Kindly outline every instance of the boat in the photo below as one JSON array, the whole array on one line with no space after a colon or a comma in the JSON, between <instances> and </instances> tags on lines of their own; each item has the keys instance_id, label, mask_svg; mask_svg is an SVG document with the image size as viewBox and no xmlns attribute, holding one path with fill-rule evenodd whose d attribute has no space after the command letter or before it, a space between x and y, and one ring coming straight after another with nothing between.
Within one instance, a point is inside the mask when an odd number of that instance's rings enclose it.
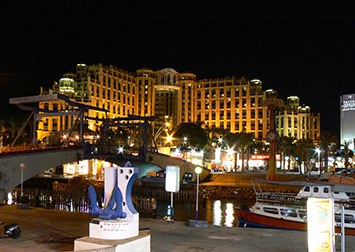
<instances>
[{"instance_id":1,"label":"boat","mask_svg":"<svg viewBox=\"0 0 355 252\"><path fill-rule=\"evenodd\" d=\"M318 181L297 181L291 182L271 181L259 179L252 179L252 183L256 197L256 203L250 208L245 205L233 208L241 226L247 227L247 226L267 228L307 231L307 202L308 198L334 198L334 220L336 233L341 233L341 221L342 210L344 214L345 235L355 235L355 186L351 185L337 184L333 184L328 182ZM260 183L276 184L283 186L296 186L301 188L298 193L289 193L262 191ZM254 183L256 181L257 188Z\"/></svg>"}]
</instances>

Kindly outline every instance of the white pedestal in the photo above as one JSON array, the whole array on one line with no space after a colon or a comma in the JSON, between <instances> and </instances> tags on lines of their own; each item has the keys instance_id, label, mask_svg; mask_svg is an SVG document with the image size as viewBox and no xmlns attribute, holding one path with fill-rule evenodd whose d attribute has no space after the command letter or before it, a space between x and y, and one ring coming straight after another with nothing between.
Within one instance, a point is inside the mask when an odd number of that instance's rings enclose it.
<instances>
[{"instance_id":1,"label":"white pedestal","mask_svg":"<svg viewBox=\"0 0 355 252\"><path fill-rule=\"evenodd\" d=\"M130 238L118 240L107 240L103 239L91 238L87 236L74 240L74 251L102 251L102 252L106 251L113 252L111 251L120 252L135 252L139 251L150 252L151 250L151 241L150 230L144 230L140 231L138 236Z\"/></svg>"},{"instance_id":2,"label":"white pedestal","mask_svg":"<svg viewBox=\"0 0 355 252\"><path fill-rule=\"evenodd\" d=\"M92 219L89 225L89 238L95 238L109 240L119 240L134 237L139 235L139 214L133 216L133 220L118 219L116 220L104 220L96 218Z\"/></svg>"}]
</instances>

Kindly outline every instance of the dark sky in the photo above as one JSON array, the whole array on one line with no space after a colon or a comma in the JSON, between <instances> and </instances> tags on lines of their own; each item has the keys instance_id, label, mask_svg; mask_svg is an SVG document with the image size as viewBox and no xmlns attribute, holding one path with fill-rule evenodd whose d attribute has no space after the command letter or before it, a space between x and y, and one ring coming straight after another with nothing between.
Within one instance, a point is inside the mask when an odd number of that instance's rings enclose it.
<instances>
[{"instance_id":1,"label":"dark sky","mask_svg":"<svg viewBox=\"0 0 355 252\"><path fill-rule=\"evenodd\" d=\"M0 7L0 74L1 112L8 112L8 98L29 95L38 95L40 85L47 89L66 72L74 71L77 63L114 65L129 71L133 71L144 66L156 71L170 66L179 72L190 71L196 74L198 79L234 76L239 77L244 76L248 79L258 78L262 80L264 89L275 88L282 99L293 94L299 96L302 104L309 105L314 113L321 113L322 132L328 131L339 136L339 98L340 94L355 93L354 76L354 21L352 1L217 1L208 5L206 1L117 1L29 1L20 5L13 1L5 1ZM11 105L10 110L18 111L17 106Z\"/></svg>"}]
</instances>

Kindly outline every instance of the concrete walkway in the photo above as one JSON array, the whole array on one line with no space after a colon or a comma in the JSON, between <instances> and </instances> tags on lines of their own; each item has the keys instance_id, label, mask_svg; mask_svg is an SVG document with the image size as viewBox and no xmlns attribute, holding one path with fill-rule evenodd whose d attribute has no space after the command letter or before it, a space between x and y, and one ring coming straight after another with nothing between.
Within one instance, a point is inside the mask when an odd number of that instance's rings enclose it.
<instances>
[{"instance_id":1,"label":"concrete walkway","mask_svg":"<svg viewBox=\"0 0 355 252\"><path fill-rule=\"evenodd\" d=\"M269 251L291 251L298 252L307 251L307 232L279 230L229 227L221 227L209 225L207 228L193 228L182 222L169 223L163 220L140 218L140 229L150 229L151 235L151 251L169 251L173 252L182 251L231 251L235 252L242 251L264 252ZM56 210L47 210L39 208L31 208L28 210L20 210L13 206L0 206L0 221L6 224L10 224L15 222L19 223L22 231L21 237L16 240L9 238L0 238L0 252L14 252L22 251L26 252L39 251L73 251L74 239L88 235L89 222L94 217L85 213L74 213ZM346 236L346 252L355 251L355 236ZM340 237L337 237L337 251L340 251ZM3 225L1 225L0 230L3 230Z\"/></svg>"}]
</instances>

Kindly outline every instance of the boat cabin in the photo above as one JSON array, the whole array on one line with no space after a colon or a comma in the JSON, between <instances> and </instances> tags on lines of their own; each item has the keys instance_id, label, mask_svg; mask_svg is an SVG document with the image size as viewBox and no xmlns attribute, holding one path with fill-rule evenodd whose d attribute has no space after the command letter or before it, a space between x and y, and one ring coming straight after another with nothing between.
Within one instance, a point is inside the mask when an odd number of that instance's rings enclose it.
<instances>
[{"instance_id":1,"label":"boat cabin","mask_svg":"<svg viewBox=\"0 0 355 252\"><path fill-rule=\"evenodd\" d=\"M332 197L337 200L349 200L349 199L348 195L344 192L339 192L332 190L332 186L330 185L305 185L299 192L297 196L298 199L305 198L313 197L322 198L332 198Z\"/></svg>"}]
</instances>

